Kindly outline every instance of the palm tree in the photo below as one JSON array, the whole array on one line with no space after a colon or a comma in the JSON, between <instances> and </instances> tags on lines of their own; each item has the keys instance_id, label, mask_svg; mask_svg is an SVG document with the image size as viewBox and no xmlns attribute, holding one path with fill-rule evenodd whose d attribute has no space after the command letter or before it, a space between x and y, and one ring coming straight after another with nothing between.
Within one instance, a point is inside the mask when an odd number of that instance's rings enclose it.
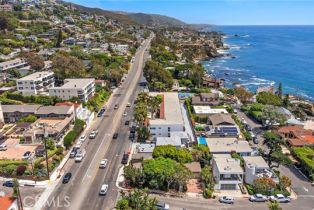
<instances>
[{"instance_id":1,"label":"palm tree","mask_svg":"<svg viewBox=\"0 0 314 210\"><path fill-rule=\"evenodd\" d=\"M151 116L153 119L155 115L160 106L160 105L162 102L162 97L159 95L158 95L154 97L150 97L149 100L149 105L151 109Z\"/></svg>"}]
</instances>

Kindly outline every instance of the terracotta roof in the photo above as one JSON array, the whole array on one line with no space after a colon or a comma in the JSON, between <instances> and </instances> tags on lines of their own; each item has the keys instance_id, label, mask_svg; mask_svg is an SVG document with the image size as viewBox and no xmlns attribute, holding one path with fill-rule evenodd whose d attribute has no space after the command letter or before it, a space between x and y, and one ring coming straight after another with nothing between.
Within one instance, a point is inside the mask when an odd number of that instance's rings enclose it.
<instances>
[{"instance_id":1,"label":"terracotta roof","mask_svg":"<svg viewBox=\"0 0 314 210\"><path fill-rule=\"evenodd\" d=\"M310 135L302 135L304 136L300 136L298 137L304 140L309 144L314 144L314 136Z\"/></svg>"},{"instance_id":2,"label":"terracotta roof","mask_svg":"<svg viewBox=\"0 0 314 210\"><path fill-rule=\"evenodd\" d=\"M79 107L80 107L81 104L79 103L67 101L65 102L60 102L55 104L55 106L72 106L73 105L75 109Z\"/></svg>"},{"instance_id":3,"label":"terracotta roof","mask_svg":"<svg viewBox=\"0 0 314 210\"><path fill-rule=\"evenodd\" d=\"M0 208L0 210L8 210L11 205L15 202L15 201L14 197L13 200L10 196L6 195L2 197L0 197L0 205L1 203Z\"/></svg>"},{"instance_id":4,"label":"terracotta roof","mask_svg":"<svg viewBox=\"0 0 314 210\"><path fill-rule=\"evenodd\" d=\"M308 142L304 140L300 139L289 139L288 141L291 146L301 146L308 145Z\"/></svg>"},{"instance_id":5,"label":"terracotta roof","mask_svg":"<svg viewBox=\"0 0 314 210\"><path fill-rule=\"evenodd\" d=\"M302 127L296 126L285 126L278 129L279 134L280 133L288 133L293 132L297 133L302 132L309 132L310 130L303 129Z\"/></svg>"}]
</instances>

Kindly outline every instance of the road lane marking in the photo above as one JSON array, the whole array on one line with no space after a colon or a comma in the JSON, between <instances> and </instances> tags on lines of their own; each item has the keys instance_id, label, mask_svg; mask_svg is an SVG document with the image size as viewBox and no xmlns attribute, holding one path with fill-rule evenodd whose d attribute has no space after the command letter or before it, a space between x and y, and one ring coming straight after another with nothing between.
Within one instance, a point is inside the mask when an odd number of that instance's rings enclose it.
<instances>
[{"instance_id":1,"label":"road lane marking","mask_svg":"<svg viewBox=\"0 0 314 210\"><path fill-rule=\"evenodd\" d=\"M307 192L309 192L309 190L305 187L302 188Z\"/></svg>"}]
</instances>

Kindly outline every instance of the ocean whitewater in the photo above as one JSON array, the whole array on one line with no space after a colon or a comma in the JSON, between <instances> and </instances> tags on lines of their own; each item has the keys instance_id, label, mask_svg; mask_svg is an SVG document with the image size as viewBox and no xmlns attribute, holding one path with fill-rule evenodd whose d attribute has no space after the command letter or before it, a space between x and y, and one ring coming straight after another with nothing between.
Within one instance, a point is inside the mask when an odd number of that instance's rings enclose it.
<instances>
[{"instance_id":1,"label":"ocean whitewater","mask_svg":"<svg viewBox=\"0 0 314 210\"><path fill-rule=\"evenodd\" d=\"M227 35L224 40L225 44L229 47L229 50L221 51L221 53L231 53L233 57L222 57L203 62L204 67L207 69L208 73L224 79L226 87L232 87L235 82L254 92L258 87L271 86L277 86L282 81L284 93L287 93L300 96L308 100L314 101L314 26L222 26L214 29L222 32Z\"/></svg>"}]
</instances>

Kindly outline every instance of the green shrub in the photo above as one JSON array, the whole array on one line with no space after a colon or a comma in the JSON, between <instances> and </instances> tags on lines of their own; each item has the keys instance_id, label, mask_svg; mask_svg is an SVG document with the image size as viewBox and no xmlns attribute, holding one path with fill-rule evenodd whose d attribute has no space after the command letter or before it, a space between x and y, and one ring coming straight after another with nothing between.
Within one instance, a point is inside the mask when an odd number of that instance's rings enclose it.
<instances>
[{"instance_id":1,"label":"green shrub","mask_svg":"<svg viewBox=\"0 0 314 210\"><path fill-rule=\"evenodd\" d=\"M0 167L6 167L8 165L16 165L14 166L23 165L27 165L27 162L26 161L18 160L20 161L10 160L0 160Z\"/></svg>"},{"instance_id":2,"label":"green shrub","mask_svg":"<svg viewBox=\"0 0 314 210\"><path fill-rule=\"evenodd\" d=\"M209 189L210 188L205 188L203 192L203 197L207 199L214 197L213 196L213 190Z\"/></svg>"},{"instance_id":3,"label":"green shrub","mask_svg":"<svg viewBox=\"0 0 314 210\"><path fill-rule=\"evenodd\" d=\"M64 142L63 142L65 147L68 148L69 148L78 136L78 133L75 131L73 130L69 132L64 138Z\"/></svg>"},{"instance_id":4,"label":"green shrub","mask_svg":"<svg viewBox=\"0 0 314 210\"><path fill-rule=\"evenodd\" d=\"M57 147L56 155L60 155L63 154L63 147Z\"/></svg>"},{"instance_id":5,"label":"green shrub","mask_svg":"<svg viewBox=\"0 0 314 210\"><path fill-rule=\"evenodd\" d=\"M247 184L245 185L249 194L251 195L255 194L255 190L253 186L249 184Z\"/></svg>"}]
</instances>

